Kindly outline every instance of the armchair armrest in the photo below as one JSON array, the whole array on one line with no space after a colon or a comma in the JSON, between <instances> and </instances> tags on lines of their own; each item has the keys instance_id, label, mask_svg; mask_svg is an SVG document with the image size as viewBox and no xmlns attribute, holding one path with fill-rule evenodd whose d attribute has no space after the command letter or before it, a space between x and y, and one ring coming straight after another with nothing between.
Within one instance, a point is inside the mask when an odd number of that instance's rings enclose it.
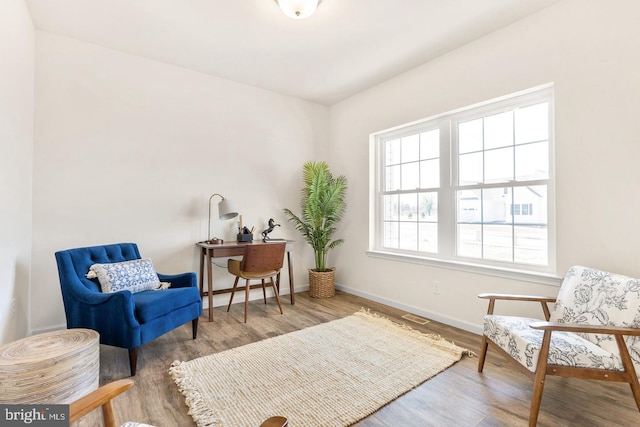
<instances>
[{"instance_id":1,"label":"armchair armrest","mask_svg":"<svg viewBox=\"0 0 640 427\"><path fill-rule=\"evenodd\" d=\"M86 328L100 331L100 342L104 344L113 345L125 348L133 348L139 346L140 334L140 324L135 315L135 304L132 293L127 290L111 293L104 293L87 289L81 284L77 278L72 278L62 286L62 292L65 305L65 312L68 328ZM118 322L113 322L113 313L119 313L122 319Z\"/></svg>"},{"instance_id":2,"label":"armchair armrest","mask_svg":"<svg viewBox=\"0 0 640 427\"><path fill-rule=\"evenodd\" d=\"M161 282L170 282L172 288L193 287L197 287L197 280L196 273L192 272L170 275L158 273L158 277Z\"/></svg>"},{"instance_id":3,"label":"armchair armrest","mask_svg":"<svg viewBox=\"0 0 640 427\"><path fill-rule=\"evenodd\" d=\"M483 293L478 295L479 298L484 299L489 299L489 305L487 313L488 315L493 314L496 300L524 301L529 302L538 302L541 304L546 320L549 320L550 316L550 312L547 303L552 303L556 301L557 297L551 297L527 295L510 294L488 293Z\"/></svg>"},{"instance_id":4,"label":"armchair armrest","mask_svg":"<svg viewBox=\"0 0 640 427\"><path fill-rule=\"evenodd\" d=\"M552 322L546 322L533 322L530 326L531 328L544 331L542 346L540 356L545 358L548 353L551 339L551 335L553 331L562 331L578 333L593 333L614 335L615 339L624 368L624 372L630 377L635 379L637 375L626 343L623 336L640 336L640 328L633 328L602 325L589 325Z\"/></svg>"},{"instance_id":5,"label":"armchair armrest","mask_svg":"<svg viewBox=\"0 0 640 427\"><path fill-rule=\"evenodd\" d=\"M130 379L123 379L106 384L83 397L71 403L69 407L70 415L69 420L70 424L75 422L82 417L101 406L102 406L104 422L105 426L116 426L115 416L113 408L112 399L133 386L134 382Z\"/></svg>"},{"instance_id":6,"label":"armchair armrest","mask_svg":"<svg viewBox=\"0 0 640 427\"><path fill-rule=\"evenodd\" d=\"M553 322L545 322L541 321L532 323L530 327L534 329L548 331L562 331L580 333L591 333L617 335L640 336L640 328L634 328L610 326L598 325L592 325L576 324Z\"/></svg>"},{"instance_id":7,"label":"armchair armrest","mask_svg":"<svg viewBox=\"0 0 640 427\"><path fill-rule=\"evenodd\" d=\"M538 296L528 295L511 294L489 293L482 293L477 296L482 299L507 300L529 301L540 302L555 302L557 298L555 297Z\"/></svg>"}]
</instances>

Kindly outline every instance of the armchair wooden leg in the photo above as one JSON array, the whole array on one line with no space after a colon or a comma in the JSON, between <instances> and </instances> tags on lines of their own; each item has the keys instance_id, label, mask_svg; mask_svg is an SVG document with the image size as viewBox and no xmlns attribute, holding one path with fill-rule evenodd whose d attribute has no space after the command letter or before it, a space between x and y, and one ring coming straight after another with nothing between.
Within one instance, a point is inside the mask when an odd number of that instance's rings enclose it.
<instances>
[{"instance_id":1,"label":"armchair wooden leg","mask_svg":"<svg viewBox=\"0 0 640 427\"><path fill-rule=\"evenodd\" d=\"M534 379L529 420L529 427L536 427L540 408L547 368L547 363L551 338L551 331L545 331L540 351Z\"/></svg>"},{"instance_id":2,"label":"armchair wooden leg","mask_svg":"<svg viewBox=\"0 0 640 427\"><path fill-rule=\"evenodd\" d=\"M630 385L634 399L639 410L640 412L640 385L636 376L635 379L633 377L630 381Z\"/></svg>"},{"instance_id":3,"label":"armchair wooden leg","mask_svg":"<svg viewBox=\"0 0 640 427\"><path fill-rule=\"evenodd\" d=\"M479 354L478 366L477 368L478 372L482 372L483 370L484 365L487 352L488 348L488 344L487 339L485 335L483 335L482 340L481 346Z\"/></svg>"},{"instance_id":4,"label":"armchair wooden leg","mask_svg":"<svg viewBox=\"0 0 640 427\"><path fill-rule=\"evenodd\" d=\"M537 420L539 412L541 406L541 402L543 391L546 372L537 372L534 379L533 391L532 395L530 411L529 422L529 427L535 427L537 424Z\"/></svg>"},{"instance_id":5,"label":"armchair wooden leg","mask_svg":"<svg viewBox=\"0 0 640 427\"><path fill-rule=\"evenodd\" d=\"M115 427L117 426L114 407L113 406L113 402L110 400L103 405L102 406L103 418L105 427Z\"/></svg>"},{"instance_id":6,"label":"armchair wooden leg","mask_svg":"<svg viewBox=\"0 0 640 427\"><path fill-rule=\"evenodd\" d=\"M196 318L192 320L192 336L194 340L195 340L197 336L198 322L199 318Z\"/></svg>"},{"instance_id":7,"label":"armchair wooden leg","mask_svg":"<svg viewBox=\"0 0 640 427\"><path fill-rule=\"evenodd\" d=\"M634 399L639 410L640 410L640 386L633 362L631 358L623 336L619 335L615 336L617 342L620 354L621 359L624 367L629 376L629 382L632 392Z\"/></svg>"},{"instance_id":8,"label":"armchair wooden leg","mask_svg":"<svg viewBox=\"0 0 640 427\"><path fill-rule=\"evenodd\" d=\"M136 348L132 348L128 349L129 355L130 368L131 376L135 376L136 374L137 362L137 355L138 349L136 346Z\"/></svg>"}]
</instances>

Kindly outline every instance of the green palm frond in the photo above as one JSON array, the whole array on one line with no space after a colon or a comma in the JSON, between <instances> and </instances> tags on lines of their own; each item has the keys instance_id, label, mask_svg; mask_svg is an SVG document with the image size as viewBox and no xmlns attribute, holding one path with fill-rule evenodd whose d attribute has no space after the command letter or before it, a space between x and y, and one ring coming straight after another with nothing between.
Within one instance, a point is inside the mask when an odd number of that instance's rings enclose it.
<instances>
[{"instance_id":1,"label":"green palm frond","mask_svg":"<svg viewBox=\"0 0 640 427\"><path fill-rule=\"evenodd\" d=\"M327 162L308 162L303 165L303 178L304 186L301 191L301 203L302 215L298 216L288 209L283 209L288 219L314 249L317 271L327 271L325 264L328 251L343 243L343 239L330 240L336 230L335 226L342 218L346 209L345 197L347 186L347 179L342 174L334 179Z\"/></svg>"}]
</instances>

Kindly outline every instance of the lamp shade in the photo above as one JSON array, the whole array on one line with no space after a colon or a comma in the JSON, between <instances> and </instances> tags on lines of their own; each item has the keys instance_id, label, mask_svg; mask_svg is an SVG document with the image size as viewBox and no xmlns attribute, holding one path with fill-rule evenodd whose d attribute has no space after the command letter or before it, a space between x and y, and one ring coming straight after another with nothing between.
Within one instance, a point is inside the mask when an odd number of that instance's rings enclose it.
<instances>
[{"instance_id":1,"label":"lamp shade","mask_svg":"<svg viewBox=\"0 0 640 427\"><path fill-rule=\"evenodd\" d=\"M317 0L276 0L280 8L284 14L291 18L296 19L303 19L308 17L312 15L315 11L318 5L319 1Z\"/></svg>"},{"instance_id":2,"label":"lamp shade","mask_svg":"<svg viewBox=\"0 0 640 427\"><path fill-rule=\"evenodd\" d=\"M219 219L224 220L231 219L239 215L233 204L229 199L223 199L219 202L218 207L219 215Z\"/></svg>"},{"instance_id":3,"label":"lamp shade","mask_svg":"<svg viewBox=\"0 0 640 427\"><path fill-rule=\"evenodd\" d=\"M224 220L230 219L238 216L238 212L233 205L229 200L224 198L221 194L216 193L211 195L209 199L208 231L207 236L209 242L211 239L211 207L212 199L216 196L220 197L221 201L218 203L218 207L219 219Z\"/></svg>"}]
</instances>

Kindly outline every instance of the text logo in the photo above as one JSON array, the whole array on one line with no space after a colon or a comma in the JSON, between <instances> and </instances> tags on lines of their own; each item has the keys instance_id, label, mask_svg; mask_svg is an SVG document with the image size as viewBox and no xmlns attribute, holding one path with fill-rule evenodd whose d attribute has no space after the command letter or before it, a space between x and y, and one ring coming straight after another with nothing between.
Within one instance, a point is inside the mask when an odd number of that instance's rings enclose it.
<instances>
[{"instance_id":1,"label":"text logo","mask_svg":"<svg viewBox=\"0 0 640 427\"><path fill-rule=\"evenodd\" d=\"M0 404L0 427L30 426L49 427L69 427L69 405L46 405Z\"/></svg>"}]
</instances>

